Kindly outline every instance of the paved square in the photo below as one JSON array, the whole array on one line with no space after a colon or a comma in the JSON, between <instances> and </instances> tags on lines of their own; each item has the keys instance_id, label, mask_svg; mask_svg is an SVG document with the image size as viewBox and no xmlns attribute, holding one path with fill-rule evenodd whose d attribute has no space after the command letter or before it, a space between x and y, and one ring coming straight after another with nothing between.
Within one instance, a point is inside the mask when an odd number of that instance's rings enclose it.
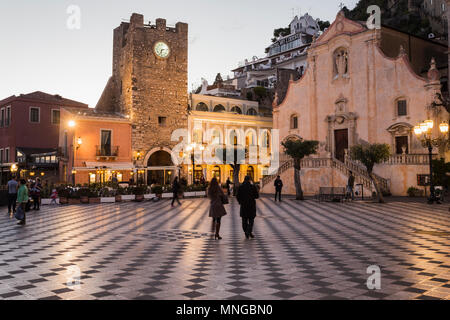
<instances>
[{"instance_id":1,"label":"paved square","mask_svg":"<svg viewBox=\"0 0 450 320\"><path fill-rule=\"evenodd\" d=\"M0 299L294 299L450 299L450 218L447 206L395 201L384 205L361 203L350 204L285 201L280 205L266 197L258 200L258 216L255 223L255 240L246 240L240 226L239 208L234 198L227 207L228 215L223 218L221 234L224 240L213 240L211 220L208 216L209 202L205 199L184 200L182 207L170 208L169 201L136 203L42 207L41 211L28 213L27 227L19 227L6 213L3 207L0 219ZM381 267L381 290L368 290L366 283L369 276L367 269L371 264Z\"/></svg>"}]
</instances>

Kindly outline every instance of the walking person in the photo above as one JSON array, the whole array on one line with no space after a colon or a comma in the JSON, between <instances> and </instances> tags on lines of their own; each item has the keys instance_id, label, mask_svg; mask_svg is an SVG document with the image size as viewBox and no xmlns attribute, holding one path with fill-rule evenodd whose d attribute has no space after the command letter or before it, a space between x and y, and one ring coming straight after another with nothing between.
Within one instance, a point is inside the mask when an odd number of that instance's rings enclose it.
<instances>
[{"instance_id":1,"label":"walking person","mask_svg":"<svg viewBox=\"0 0 450 320\"><path fill-rule=\"evenodd\" d=\"M250 176L246 176L242 185L238 188L237 195L237 199L241 207L240 210L240 215L242 219L242 224L243 230L247 239L254 238L253 231L254 220L256 216L256 202L255 200L259 198L259 194L258 190L255 185L251 183L251 179Z\"/></svg>"},{"instance_id":2,"label":"walking person","mask_svg":"<svg viewBox=\"0 0 450 320\"><path fill-rule=\"evenodd\" d=\"M29 195L28 190L25 179L21 179L23 180L20 180L20 185L18 190L17 201L19 205L20 212L21 213L19 214L24 216L19 219L20 220L19 225L25 225L26 223L26 207L29 200ZM17 216L17 211L16 214Z\"/></svg>"},{"instance_id":3,"label":"walking person","mask_svg":"<svg viewBox=\"0 0 450 320\"><path fill-rule=\"evenodd\" d=\"M7 185L8 191L8 212L10 215L16 212L16 206L18 187L18 183L16 180L15 176L11 176L13 177L8 181Z\"/></svg>"},{"instance_id":4,"label":"walking person","mask_svg":"<svg viewBox=\"0 0 450 320\"><path fill-rule=\"evenodd\" d=\"M220 236L221 218L227 214L223 204L228 204L228 197L225 195L216 178L212 178L208 191L208 196L210 200L210 209L209 216L213 218L213 228L215 224L215 239L221 240L223 238Z\"/></svg>"},{"instance_id":5,"label":"walking person","mask_svg":"<svg viewBox=\"0 0 450 320\"><path fill-rule=\"evenodd\" d=\"M229 197L231 194L231 183L230 178L227 178L226 185L227 193Z\"/></svg>"},{"instance_id":6,"label":"walking person","mask_svg":"<svg viewBox=\"0 0 450 320\"><path fill-rule=\"evenodd\" d=\"M348 179L347 188L347 193L350 194L351 194L352 201L354 201L354 188L355 178L352 171L350 171L350 175Z\"/></svg>"},{"instance_id":7,"label":"walking person","mask_svg":"<svg viewBox=\"0 0 450 320\"><path fill-rule=\"evenodd\" d=\"M178 177L176 177L172 185L173 196L171 206L174 207L174 205L175 199L180 206L181 204L181 203L179 199L179 194L181 190L181 186L178 180Z\"/></svg>"},{"instance_id":8,"label":"walking person","mask_svg":"<svg viewBox=\"0 0 450 320\"><path fill-rule=\"evenodd\" d=\"M274 183L275 191L275 202L277 201L277 197L280 202L281 202L281 196L283 185L283 183L280 177L281 176L277 176L277 177Z\"/></svg>"}]
</instances>

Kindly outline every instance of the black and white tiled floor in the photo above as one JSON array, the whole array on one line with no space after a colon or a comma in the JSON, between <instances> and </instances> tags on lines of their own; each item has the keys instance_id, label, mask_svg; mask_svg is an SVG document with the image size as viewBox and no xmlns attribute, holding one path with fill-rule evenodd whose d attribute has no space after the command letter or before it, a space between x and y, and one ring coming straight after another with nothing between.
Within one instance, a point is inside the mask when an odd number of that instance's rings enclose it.
<instances>
[{"instance_id":1,"label":"black and white tiled floor","mask_svg":"<svg viewBox=\"0 0 450 320\"><path fill-rule=\"evenodd\" d=\"M234 199L227 207L229 214L222 219L222 241L213 240L208 203L205 199L184 200L181 207L170 208L170 203L166 201L159 202L43 207L42 211L29 213L27 227L19 227L1 207L0 224L0 299L294 299L450 299L450 218L447 206L430 206L426 204L396 201L384 205L363 203L350 204L285 201L277 205L270 198L258 199L258 217L255 223L255 240L246 240L241 230L238 205ZM371 264L381 268L381 290L369 290L366 283L369 276L367 269Z\"/></svg>"}]
</instances>

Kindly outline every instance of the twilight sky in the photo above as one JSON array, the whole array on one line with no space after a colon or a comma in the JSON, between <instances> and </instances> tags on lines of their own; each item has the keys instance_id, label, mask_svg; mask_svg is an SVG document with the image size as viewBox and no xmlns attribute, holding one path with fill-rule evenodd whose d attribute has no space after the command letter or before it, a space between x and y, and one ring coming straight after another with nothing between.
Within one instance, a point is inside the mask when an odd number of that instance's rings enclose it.
<instances>
[{"instance_id":1,"label":"twilight sky","mask_svg":"<svg viewBox=\"0 0 450 320\"><path fill-rule=\"evenodd\" d=\"M38 0L0 1L0 37L2 44L0 51L0 100L15 94L27 93L39 90L53 94L57 94L95 106L111 74L113 29L124 20L128 20L133 12L142 13L146 22L165 17L169 25L173 25L178 21L189 23L189 90L199 85L202 76L211 83L217 73L221 72L224 78L244 59L264 56L264 50L270 43L274 28L287 26L294 14L309 12L315 18L333 21L342 3L353 9L358 0L195 0L171 0L167 1L145 0ZM70 5L76 5L81 9L80 29L71 30L66 26L70 16L67 12Z\"/></svg>"}]
</instances>

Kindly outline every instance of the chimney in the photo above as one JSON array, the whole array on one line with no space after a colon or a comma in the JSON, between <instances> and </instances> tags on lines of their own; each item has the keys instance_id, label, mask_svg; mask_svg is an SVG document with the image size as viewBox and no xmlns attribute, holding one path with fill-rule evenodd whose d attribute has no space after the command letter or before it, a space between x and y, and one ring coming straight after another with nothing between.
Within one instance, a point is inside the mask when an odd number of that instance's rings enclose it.
<instances>
[{"instance_id":1,"label":"chimney","mask_svg":"<svg viewBox=\"0 0 450 320\"><path fill-rule=\"evenodd\" d=\"M133 13L130 20L131 26L138 27L143 27L144 25L144 16L140 14L134 13Z\"/></svg>"}]
</instances>

